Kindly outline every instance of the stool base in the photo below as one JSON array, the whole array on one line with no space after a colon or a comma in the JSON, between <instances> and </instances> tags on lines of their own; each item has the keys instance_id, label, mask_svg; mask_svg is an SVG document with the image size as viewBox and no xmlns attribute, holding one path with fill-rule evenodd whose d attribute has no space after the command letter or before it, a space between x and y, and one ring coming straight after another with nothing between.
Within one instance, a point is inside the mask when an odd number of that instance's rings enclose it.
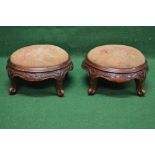
<instances>
[{"instance_id":1,"label":"stool base","mask_svg":"<svg viewBox=\"0 0 155 155\"><path fill-rule=\"evenodd\" d=\"M68 61L60 65L52 67L42 68L29 68L18 66L10 62L10 60L8 60L7 66L8 76L10 80L11 85L9 89L9 94L12 95L16 94L18 86L17 85L16 77L22 78L23 79L27 81L41 81L52 78L56 80L55 85L56 91L58 96L64 96L63 83L65 77L68 72L73 69L73 65L71 60L69 59Z\"/></svg>"},{"instance_id":2,"label":"stool base","mask_svg":"<svg viewBox=\"0 0 155 155\"><path fill-rule=\"evenodd\" d=\"M88 91L89 96L90 95L94 95L96 91L97 87L97 84L98 78L103 78L110 81L119 83L126 82L130 80L135 80L136 86L137 95L141 96L145 96L144 83L146 76L148 68L147 63L146 61L145 64L144 64L135 68L127 69L120 69L108 68L104 68L95 64L94 64L87 59L87 57L86 57L82 64L82 68L86 70L88 73L90 84Z\"/></svg>"}]
</instances>

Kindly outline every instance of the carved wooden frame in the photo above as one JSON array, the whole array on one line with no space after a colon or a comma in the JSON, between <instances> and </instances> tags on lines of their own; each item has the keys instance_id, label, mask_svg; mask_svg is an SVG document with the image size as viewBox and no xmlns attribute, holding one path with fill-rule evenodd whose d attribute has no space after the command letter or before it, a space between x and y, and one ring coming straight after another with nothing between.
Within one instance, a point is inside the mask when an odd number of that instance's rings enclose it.
<instances>
[{"instance_id":1,"label":"carved wooden frame","mask_svg":"<svg viewBox=\"0 0 155 155\"><path fill-rule=\"evenodd\" d=\"M95 94L95 93L97 86L97 82L99 77L102 78L107 79L107 80L120 83L129 81L130 80L135 80L136 85L136 89L137 93L139 96L145 96L144 83L148 69L147 61L142 65L139 66L135 68L127 69L122 69L108 68L104 68L98 65L93 63L88 60L87 56L86 55L85 59L82 64L82 68L86 70L88 73L88 74L90 81L90 85L88 90L88 94L91 95Z\"/></svg>"},{"instance_id":2,"label":"carved wooden frame","mask_svg":"<svg viewBox=\"0 0 155 155\"><path fill-rule=\"evenodd\" d=\"M11 84L11 86L9 89L9 94L11 95L16 94L17 90L17 86L16 77L19 77L27 81L40 81L53 78L54 79L56 80L55 86L58 96L64 96L63 83L63 81L67 73L73 69L73 64L70 58L67 61L62 64L53 67L41 68L28 68L16 65L11 62L9 58L8 60L7 67L6 67L8 72L8 76L10 80Z\"/></svg>"}]
</instances>

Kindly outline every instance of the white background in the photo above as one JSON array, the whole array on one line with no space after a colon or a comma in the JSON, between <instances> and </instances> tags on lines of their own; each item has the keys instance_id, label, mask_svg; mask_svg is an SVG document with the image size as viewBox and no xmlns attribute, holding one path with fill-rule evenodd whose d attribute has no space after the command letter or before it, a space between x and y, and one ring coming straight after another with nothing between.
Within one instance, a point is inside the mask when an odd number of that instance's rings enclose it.
<instances>
[{"instance_id":1,"label":"white background","mask_svg":"<svg viewBox=\"0 0 155 155\"><path fill-rule=\"evenodd\" d=\"M81 26L88 25L92 26L94 25L101 26L105 25L109 26L110 25L114 26L119 25L123 26L128 25L138 25L142 26L147 25L155 25L155 4L154 0L0 0L0 25L22 25L24 26L29 25L40 26L45 25L53 26L68 25L73 26L83 25Z\"/></svg>"},{"instance_id":2,"label":"white background","mask_svg":"<svg viewBox=\"0 0 155 155\"><path fill-rule=\"evenodd\" d=\"M0 25L3 26L155 26L155 5L153 0L142 1L142 0L77 0L46 0L42 1L36 0L6 0L2 1L0 0ZM0 130L0 155L29 155L34 154L55 155L59 154L74 155L118 155L155 155L155 131L153 130L98 130L74 130L71 129L67 130Z\"/></svg>"},{"instance_id":3,"label":"white background","mask_svg":"<svg viewBox=\"0 0 155 155\"><path fill-rule=\"evenodd\" d=\"M123 129L117 130L102 130L98 129L94 130L90 129L84 130L76 129L72 130L68 129L55 130L57 129L50 130L46 129L47 130L28 130L4 130L0 132L0 154L3 155L27 155L31 154L35 155L64 155L62 154L69 155L107 155L155 155L155 137L154 130L121 130Z\"/></svg>"}]
</instances>

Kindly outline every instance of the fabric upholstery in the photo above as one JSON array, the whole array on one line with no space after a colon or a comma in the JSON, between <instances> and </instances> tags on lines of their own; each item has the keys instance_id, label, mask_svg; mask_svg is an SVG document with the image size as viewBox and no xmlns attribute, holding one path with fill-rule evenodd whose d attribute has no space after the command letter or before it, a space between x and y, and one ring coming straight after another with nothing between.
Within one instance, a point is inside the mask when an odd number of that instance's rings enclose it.
<instances>
[{"instance_id":1,"label":"fabric upholstery","mask_svg":"<svg viewBox=\"0 0 155 155\"><path fill-rule=\"evenodd\" d=\"M50 67L61 64L68 60L69 56L66 51L59 47L52 45L33 45L29 46L19 49L12 54L10 58L11 62L17 65L19 65L25 67Z\"/></svg>"},{"instance_id":2,"label":"fabric upholstery","mask_svg":"<svg viewBox=\"0 0 155 155\"><path fill-rule=\"evenodd\" d=\"M88 53L87 57L91 62L96 64L102 67L109 68L123 68L127 69L128 68L132 68L136 67L145 63L145 58L143 54L138 50L135 48L129 46L121 45L102 45L104 46L100 46L93 49Z\"/></svg>"}]
</instances>

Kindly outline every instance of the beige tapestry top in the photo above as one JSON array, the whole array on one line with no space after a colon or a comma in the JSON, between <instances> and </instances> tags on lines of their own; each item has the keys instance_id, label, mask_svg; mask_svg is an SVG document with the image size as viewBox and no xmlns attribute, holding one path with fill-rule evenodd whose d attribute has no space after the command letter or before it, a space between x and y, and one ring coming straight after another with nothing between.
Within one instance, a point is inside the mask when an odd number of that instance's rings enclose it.
<instances>
[{"instance_id":1,"label":"beige tapestry top","mask_svg":"<svg viewBox=\"0 0 155 155\"><path fill-rule=\"evenodd\" d=\"M93 49L88 53L87 58L92 62L102 67L107 68L119 68L117 69L126 68L124 69L130 68L134 68L141 65L145 63L145 58L143 54L138 50L135 48L129 46L121 45L103 45L105 46L100 46Z\"/></svg>"},{"instance_id":2,"label":"beige tapestry top","mask_svg":"<svg viewBox=\"0 0 155 155\"><path fill-rule=\"evenodd\" d=\"M50 67L55 66L61 64L65 62L69 59L69 56L67 52L61 48L53 45L32 45L30 46L29 46L19 49L12 54L10 59L13 64L25 67L45 67Z\"/></svg>"}]
</instances>

